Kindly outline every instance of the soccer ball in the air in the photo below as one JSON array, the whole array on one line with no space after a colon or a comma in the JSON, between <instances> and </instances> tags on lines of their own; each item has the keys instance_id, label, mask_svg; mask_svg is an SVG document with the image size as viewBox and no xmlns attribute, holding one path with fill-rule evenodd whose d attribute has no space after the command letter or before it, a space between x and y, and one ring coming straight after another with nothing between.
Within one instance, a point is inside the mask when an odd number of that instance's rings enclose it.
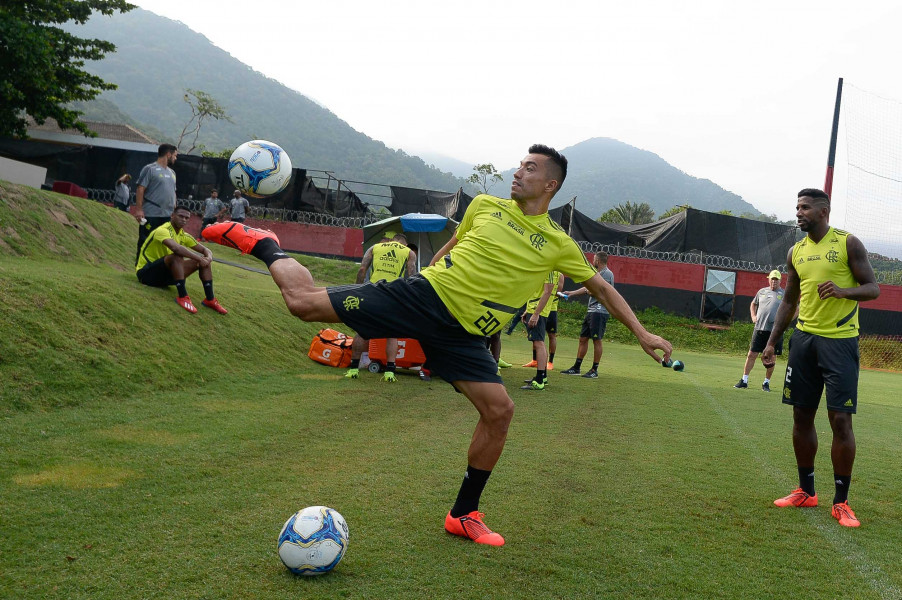
<instances>
[{"instance_id":1,"label":"soccer ball in the air","mask_svg":"<svg viewBox=\"0 0 902 600\"><path fill-rule=\"evenodd\" d=\"M252 197L261 198L275 194L283 190L289 183L292 172L292 165L290 159L283 149L274 143L263 140L254 140L242 144L231 155L228 165L228 172L231 183L239 190Z\"/></svg>"},{"instance_id":2,"label":"soccer ball in the air","mask_svg":"<svg viewBox=\"0 0 902 600\"><path fill-rule=\"evenodd\" d=\"M310 506L291 516L285 524L278 538L278 550L281 560L290 571L302 575L317 575L331 571L342 559L349 541L349 532L347 524L342 515L333 509L323 506Z\"/></svg>"}]
</instances>

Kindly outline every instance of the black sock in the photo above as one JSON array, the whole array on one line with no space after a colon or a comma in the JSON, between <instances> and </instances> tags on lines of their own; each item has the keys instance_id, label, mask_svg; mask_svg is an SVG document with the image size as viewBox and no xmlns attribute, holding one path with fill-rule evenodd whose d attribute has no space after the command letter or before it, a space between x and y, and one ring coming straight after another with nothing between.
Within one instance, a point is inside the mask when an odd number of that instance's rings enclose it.
<instances>
[{"instance_id":1,"label":"black sock","mask_svg":"<svg viewBox=\"0 0 902 600\"><path fill-rule=\"evenodd\" d=\"M386 365L386 371L395 372L396 370L396 366L394 362L387 362Z\"/></svg>"},{"instance_id":2,"label":"black sock","mask_svg":"<svg viewBox=\"0 0 902 600\"><path fill-rule=\"evenodd\" d=\"M799 481L800 488L808 494L812 496L815 496L814 475L814 467L798 467Z\"/></svg>"},{"instance_id":3,"label":"black sock","mask_svg":"<svg viewBox=\"0 0 902 600\"><path fill-rule=\"evenodd\" d=\"M548 362L553 362L555 353L549 353L548 360Z\"/></svg>"},{"instance_id":4,"label":"black sock","mask_svg":"<svg viewBox=\"0 0 902 600\"><path fill-rule=\"evenodd\" d=\"M213 292L213 285L212 280L208 281L202 281L203 286L205 295L207 300L211 301L215 299L215 296Z\"/></svg>"},{"instance_id":5,"label":"black sock","mask_svg":"<svg viewBox=\"0 0 902 600\"><path fill-rule=\"evenodd\" d=\"M833 500L833 504L841 503L847 501L849 488L851 479L851 475L845 476L834 474L835 486L835 495Z\"/></svg>"},{"instance_id":6,"label":"black sock","mask_svg":"<svg viewBox=\"0 0 902 600\"><path fill-rule=\"evenodd\" d=\"M280 259L289 257L278 245L272 238L265 238L256 243L250 254L262 261L269 267L272 263Z\"/></svg>"},{"instance_id":7,"label":"black sock","mask_svg":"<svg viewBox=\"0 0 902 600\"><path fill-rule=\"evenodd\" d=\"M573 369L577 371L579 371L580 370L583 359L579 358L577 358L574 364Z\"/></svg>"},{"instance_id":8,"label":"black sock","mask_svg":"<svg viewBox=\"0 0 902 600\"><path fill-rule=\"evenodd\" d=\"M544 382L547 378L547 371L545 370L539 370L537 369L536 373L535 380L539 382Z\"/></svg>"},{"instance_id":9,"label":"black sock","mask_svg":"<svg viewBox=\"0 0 902 600\"><path fill-rule=\"evenodd\" d=\"M533 349L532 353L532 357L534 361L537 360L537 353L535 349Z\"/></svg>"},{"instance_id":10,"label":"black sock","mask_svg":"<svg viewBox=\"0 0 902 600\"><path fill-rule=\"evenodd\" d=\"M480 497L492 471L487 471L468 466L465 476L455 503L450 512L452 517L460 517L470 513L478 509Z\"/></svg>"},{"instance_id":11,"label":"black sock","mask_svg":"<svg viewBox=\"0 0 902 600\"><path fill-rule=\"evenodd\" d=\"M360 359L359 358L357 359L352 359L349 366L350 369L355 369L359 368Z\"/></svg>"},{"instance_id":12,"label":"black sock","mask_svg":"<svg viewBox=\"0 0 902 600\"><path fill-rule=\"evenodd\" d=\"M184 297L188 295L186 289L185 279L181 279L176 281L175 282L178 297Z\"/></svg>"},{"instance_id":13,"label":"black sock","mask_svg":"<svg viewBox=\"0 0 902 600\"><path fill-rule=\"evenodd\" d=\"M593 371L597 371L599 363L597 362L593 362L592 365L591 370Z\"/></svg>"}]
</instances>

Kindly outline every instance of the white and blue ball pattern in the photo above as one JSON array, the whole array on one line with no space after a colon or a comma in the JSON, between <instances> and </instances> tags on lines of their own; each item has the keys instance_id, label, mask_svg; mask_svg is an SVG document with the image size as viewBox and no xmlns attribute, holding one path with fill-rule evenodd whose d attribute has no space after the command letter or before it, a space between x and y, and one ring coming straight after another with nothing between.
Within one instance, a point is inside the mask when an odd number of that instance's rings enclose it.
<instances>
[{"instance_id":1,"label":"white and blue ball pattern","mask_svg":"<svg viewBox=\"0 0 902 600\"><path fill-rule=\"evenodd\" d=\"M228 165L228 173L230 180L234 187L248 196L256 198L262 198L281 192L290 182L292 171L292 164L290 159L282 148L271 142L263 140L254 140L241 144L231 155Z\"/></svg>"},{"instance_id":2,"label":"white and blue ball pattern","mask_svg":"<svg viewBox=\"0 0 902 600\"><path fill-rule=\"evenodd\" d=\"M349 530L346 522L342 515L333 509L323 506L310 506L296 513L286 522L278 538L278 550L280 558L287 568L295 574L304 575L317 575L331 571L341 560L346 550L349 539Z\"/></svg>"}]
</instances>

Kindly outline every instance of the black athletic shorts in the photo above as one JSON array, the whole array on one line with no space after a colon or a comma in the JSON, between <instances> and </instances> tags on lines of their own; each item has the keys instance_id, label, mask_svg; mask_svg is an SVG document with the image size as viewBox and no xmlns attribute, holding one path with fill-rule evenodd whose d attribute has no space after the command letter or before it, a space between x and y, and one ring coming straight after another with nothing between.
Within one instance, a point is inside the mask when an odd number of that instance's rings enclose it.
<instances>
[{"instance_id":1,"label":"black athletic shorts","mask_svg":"<svg viewBox=\"0 0 902 600\"><path fill-rule=\"evenodd\" d=\"M600 312L587 312L582 325L580 336L582 338L590 338L594 340L599 340L603 339L606 329L606 325L609 318L609 314Z\"/></svg>"},{"instance_id":2,"label":"black athletic shorts","mask_svg":"<svg viewBox=\"0 0 902 600\"><path fill-rule=\"evenodd\" d=\"M557 334L558 316L558 311L552 311L549 315L546 322L546 333L551 334Z\"/></svg>"},{"instance_id":3,"label":"black athletic shorts","mask_svg":"<svg viewBox=\"0 0 902 600\"><path fill-rule=\"evenodd\" d=\"M172 276L171 272L165 263L165 257L145 265L137 273L137 277L140 283L150 286L157 287L167 287L175 284L175 280Z\"/></svg>"},{"instance_id":4,"label":"black athletic shorts","mask_svg":"<svg viewBox=\"0 0 902 600\"><path fill-rule=\"evenodd\" d=\"M537 341L545 342L545 337L547 322L547 317L539 316L536 326L531 328L528 324L529 319L527 319L527 339L534 342Z\"/></svg>"},{"instance_id":5,"label":"black athletic shorts","mask_svg":"<svg viewBox=\"0 0 902 600\"><path fill-rule=\"evenodd\" d=\"M783 403L803 407L818 407L825 386L828 410L855 414L857 410L857 388L859 373L859 350L858 337L835 339L810 334L796 329L791 336L789 343L789 356L784 384Z\"/></svg>"},{"instance_id":6,"label":"black athletic shorts","mask_svg":"<svg viewBox=\"0 0 902 600\"><path fill-rule=\"evenodd\" d=\"M384 281L327 288L329 299L339 318L365 339L394 338L413 338L419 342L426 357L425 367L448 382L467 381L502 383L497 365L485 344L485 336L469 333L449 312L429 282L420 274L388 282Z\"/></svg>"},{"instance_id":7,"label":"black athletic shorts","mask_svg":"<svg viewBox=\"0 0 902 600\"><path fill-rule=\"evenodd\" d=\"M766 346L770 336L771 331L758 330L753 332L752 341L751 340L750 351L756 353L763 352ZM775 354L782 355L783 343L783 337L782 335L775 345Z\"/></svg>"},{"instance_id":8,"label":"black athletic shorts","mask_svg":"<svg viewBox=\"0 0 902 600\"><path fill-rule=\"evenodd\" d=\"M215 217L211 217L213 218L204 218L202 221L201 232L201 236L202 234L204 229L209 226L216 223L217 222L217 218Z\"/></svg>"}]
</instances>

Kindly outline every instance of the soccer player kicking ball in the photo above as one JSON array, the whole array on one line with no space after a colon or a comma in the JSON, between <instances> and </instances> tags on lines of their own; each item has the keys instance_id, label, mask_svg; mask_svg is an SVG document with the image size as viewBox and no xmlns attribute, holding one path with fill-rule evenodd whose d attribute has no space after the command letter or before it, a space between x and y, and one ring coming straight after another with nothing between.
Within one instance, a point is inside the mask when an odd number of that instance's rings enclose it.
<instances>
[{"instance_id":1,"label":"soccer player kicking ball","mask_svg":"<svg viewBox=\"0 0 902 600\"><path fill-rule=\"evenodd\" d=\"M503 450L515 408L483 339L500 330L553 270L559 270L587 287L634 334L647 354L660 363L655 351L662 350L665 360L672 353L671 343L643 328L623 298L589 266L580 248L547 214L548 205L566 177L567 161L558 151L543 145L533 145L513 177L510 200L480 194L472 201L453 238L437 254L442 258L418 274L390 282L324 288L315 286L310 271L279 249L274 234L229 222L212 225L203 232L209 240L247 252L266 263L291 313L305 321L345 323L366 338L410 337L419 340L428 361L426 366L465 395L480 414L468 452L468 466L456 500L445 520L446 531L482 544L503 546L504 538L486 526L478 509L483 489Z\"/></svg>"},{"instance_id":2,"label":"soccer player kicking ball","mask_svg":"<svg viewBox=\"0 0 902 600\"><path fill-rule=\"evenodd\" d=\"M852 235L829 226L830 198L825 192L814 188L799 191L796 208L798 227L808 235L792 247L787 256L787 286L762 357L762 364L769 369L775 365L775 347L798 309L798 324L791 338L782 402L793 406L793 423L792 437L799 475L799 488L774 502L777 506L814 507L819 503L814 486L814 461L818 444L814 419L825 385L828 417L833 434L831 453L835 485L832 514L842 526L855 527L861 525L847 501L856 447L851 418L857 407L857 388L859 371L858 322L858 302L878 298L880 291L863 243Z\"/></svg>"}]
</instances>

